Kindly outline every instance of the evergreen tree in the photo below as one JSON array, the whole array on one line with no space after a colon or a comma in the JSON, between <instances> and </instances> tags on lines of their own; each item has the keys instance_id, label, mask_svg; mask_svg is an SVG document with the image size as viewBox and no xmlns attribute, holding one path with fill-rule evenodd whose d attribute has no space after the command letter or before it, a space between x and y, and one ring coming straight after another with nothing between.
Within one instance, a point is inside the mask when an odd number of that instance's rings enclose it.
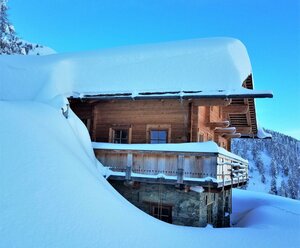
<instances>
[{"instance_id":1,"label":"evergreen tree","mask_svg":"<svg viewBox=\"0 0 300 248\"><path fill-rule=\"evenodd\" d=\"M293 199L297 199L298 197L299 192L298 183L298 179L293 177L294 176L290 176L288 179L289 196L289 197Z\"/></svg>"},{"instance_id":2,"label":"evergreen tree","mask_svg":"<svg viewBox=\"0 0 300 248\"><path fill-rule=\"evenodd\" d=\"M274 162L274 158L272 158L270 166L270 176L271 176L275 178L277 178L277 174L278 174L276 163Z\"/></svg>"},{"instance_id":3,"label":"evergreen tree","mask_svg":"<svg viewBox=\"0 0 300 248\"><path fill-rule=\"evenodd\" d=\"M264 174L262 174L261 177L261 182L265 184L266 183L266 179Z\"/></svg>"},{"instance_id":4,"label":"evergreen tree","mask_svg":"<svg viewBox=\"0 0 300 248\"><path fill-rule=\"evenodd\" d=\"M270 193L273 194L277 195L278 194L277 187L277 183L275 178L273 177L271 181L271 184Z\"/></svg>"},{"instance_id":5,"label":"evergreen tree","mask_svg":"<svg viewBox=\"0 0 300 248\"><path fill-rule=\"evenodd\" d=\"M278 194L281 196L288 197L287 192L287 188L286 184L284 180L281 181L281 186L280 186Z\"/></svg>"},{"instance_id":6,"label":"evergreen tree","mask_svg":"<svg viewBox=\"0 0 300 248\"><path fill-rule=\"evenodd\" d=\"M269 193L277 194L283 196L298 199L300 199L300 186L299 182L300 174L300 141L296 139L271 130L265 130L272 135L272 139L265 140L253 139L234 139L232 142L233 153L237 150L239 155L244 158L249 160L249 171L252 176L257 174L255 173L251 173L257 170L259 175L259 179L263 182L271 182ZM268 158L272 158L269 164ZM277 181L280 177L282 181ZM252 179L250 178L250 184Z\"/></svg>"},{"instance_id":7,"label":"evergreen tree","mask_svg":"<svg viewBox=\"0 0 300 248\"><path fill-rule=\"evenodd\" d=\"M22 42L17 38L13 25L11 25L8 19L7 14L8 7L7 6L7 0L0 0L0 54L21 54L25 53L21 46Z\"/></svg>"}]
</instances>

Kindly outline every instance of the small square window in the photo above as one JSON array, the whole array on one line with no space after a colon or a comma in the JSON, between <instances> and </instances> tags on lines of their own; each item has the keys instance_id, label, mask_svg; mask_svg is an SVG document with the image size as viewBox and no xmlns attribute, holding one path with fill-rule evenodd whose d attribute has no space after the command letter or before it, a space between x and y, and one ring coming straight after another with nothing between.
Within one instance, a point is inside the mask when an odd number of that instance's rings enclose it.
<instances>
[{"instance_id":1,"label":"small square window","mask_svg":"<svg viewBox=\"0 0 300 248\"><path fill-rule=\"evenodd\" d=\"M171 141L171 125L167 124L148 124L146 127L146 137L147 143L158 144L166 143L170 143Z\"/></svg>"},{"instance_id":2,"label":"small square window","mask_svg":"<svg viewBox=\"0 0 300 248\"><path fill-rule=\"evenodd\" d=\"M150 143L155 144L167 143L167 140L168 134L167 130L150 130Z\"/></svg>"},{"instance_id":3,"label":"small square window","mask_svg":"<svg viewBox=\"0 0 300 248\"><path fill-rule=\"evenodd\" d=\"M113 143L128 143L128 130L113 130Z\"/></svg>"}]
</instances>

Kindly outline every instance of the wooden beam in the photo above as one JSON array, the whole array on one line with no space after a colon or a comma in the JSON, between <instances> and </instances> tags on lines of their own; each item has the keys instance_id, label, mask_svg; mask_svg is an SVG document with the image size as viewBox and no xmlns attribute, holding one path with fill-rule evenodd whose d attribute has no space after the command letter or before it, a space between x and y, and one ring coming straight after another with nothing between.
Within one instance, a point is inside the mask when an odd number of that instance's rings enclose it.
<instances>
[{"instance_id":1,"label":"wooden beam","mask_svg":"<svg viewBox=\"0 0 300 248\"><path fill-rule=\"evenodd\" d=\"M249 111L249 107L248 105L244 105L238 104L240 105L232 105L224 106L223 108L223 112L230 114L245 114Z\"/></svg>"},{"instance_id":2,"label":"wooden beam","mask_svg":"<svg viewBox=\"0 0 300 248\"><path fill-rule=\"evenodd\" d=\"M209 122L208 125L209 126L212 128L221 127L221 128L225 128L229 126L230 124L230 122L228 121L222 121L218 122Z\"/></svg>"},{"instance_id":3,"label":"wooden beam","mask_svg":"<svg viewBox=\"0 0 300 248\"><path fill-rule=\"evenodd\" d=\"M236 132L243 134L248 134L252 133L252 129L251 126L244 126L240 127L236 127Z\"/></svg>"},{"instance_id":4,"label":"wooden beam","mask_svg":"<svg viewBox=\"0 0 300 248\"><path fill-rule=\"evenodd\" d=\"M241 137L241 133L234 133L232 134L225 134L221 137L228 138L240 138Z\"/></svg>"},{"instance_id":5,"label":"wooden beam","mask_svg":"<svg viewBox=\"0 0 300 248\"><path fill-rule=\"evenodd\" d=\"M230 104L231 103L231 99L223 99L213 98L211 99L197 99L193 100L194 105L195 107L200 106L226 106Z\"/></svg>"},{"instance_id":6,"label":"wooden beam","mask_svg":"<svg viewBox=\"0 0 300 248\"><path fill-rule=\"evenodd\" d=\"M222 134L231 134L236 132L236 128L234 127L230 127L222 128L216 127L214 130L215 133Z\"/></svg>"}]
</instances>

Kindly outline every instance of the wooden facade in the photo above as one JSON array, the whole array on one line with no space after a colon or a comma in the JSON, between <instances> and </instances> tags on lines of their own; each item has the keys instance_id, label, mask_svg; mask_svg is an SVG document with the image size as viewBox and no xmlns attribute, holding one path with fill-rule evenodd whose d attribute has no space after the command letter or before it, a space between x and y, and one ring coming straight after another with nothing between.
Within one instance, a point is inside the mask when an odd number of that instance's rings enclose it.
<instances>
[{"instance_id":1,"label":"wooden facade","mask_svg":"<svg viewBox=\"0 0 300 248\"><path fill-rule=\"evenodd\" d=\"M87 126L90 132L93 141L100 142L112 142L113 130L128 130L128 138L127 143L150 143L149 136L151 130L167 130L167 143L201 142L212 140L225 149L230 150L230 138L235 137L239 137L240 133L248 135L251 131L251 118L248 122L245 116L246 122L243 127L241 122L235 123L239 126L229 128L231 115L235 114L240 112L245 115L249 114L249 106L246 104L231 104L231 101L219 99L191 100L162 99L142 100L135 101L129 100L112 100L108 101L98 100L83 100L71 99L71 107Z\"/></svg>"},{"instance_id":2,"label":"wooden facade","mask_svg":"<svg viewBox=\"0 0 300 248\"><path fill-rule=\"evenodd\" d=\"M174 98L165 96L143 97L138 99L114 95L99 95L80 99L69 99L71 108L85 124L90 133L92 141L107 143L123 143L132 144L123 149L118 146L94 147L96 158L105 166L110 168L111 172L107 177L110 183L129 201L144 211L159 219L181 225L204 226L210 223L217 227L224 226L229 226L230 220L232 187L237 187L246 184L248 180L248 162L230 153L217 151L211 152L170 150L133 149L133 144L160 143L183 143L213 141L230 152L231 139L239 137L256 137L257 129L254 100L238 96L231 98L214 96L202 98L195 97L185 98ZM180 209L182 200L193 206L197 201L197 207L193 208L190 207L191 213L186 209ZM244 83L245 88L252 88L252 78L250 77ZM201 187L204 191L199 193L189 190L195 187ZM157 214L167 212L166 216Z\"/></svg>"}]
</instances>

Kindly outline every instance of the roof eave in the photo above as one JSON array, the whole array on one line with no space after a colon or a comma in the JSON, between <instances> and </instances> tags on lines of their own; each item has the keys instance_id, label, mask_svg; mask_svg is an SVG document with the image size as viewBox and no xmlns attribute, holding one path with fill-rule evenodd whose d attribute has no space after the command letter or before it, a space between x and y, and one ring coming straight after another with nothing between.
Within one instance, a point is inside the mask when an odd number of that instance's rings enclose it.
<instances>
[{"instance_id":1,"label":"roof eave","mask_svg":"<svg viewBox=\"0 0 300 248\"><path fill-rule=\"evenodd\" d=\"M220 98L224 99L233 98L273 98L273 96L272 92L257 92L256 93L252 93L230 94L200 94L202 95L189 94L179 95L181 94L173 95L150 95L144 96L138 95L136 96L132 95L128 95L124 96L117 94L114 96L110 94L108 95L100 94L102 95L91 95L85 94L78 96L72 96L72 98L92 99L105 100L145 100L166 99L193 99L214 98Z\"/></svg>"}]
</instances>

